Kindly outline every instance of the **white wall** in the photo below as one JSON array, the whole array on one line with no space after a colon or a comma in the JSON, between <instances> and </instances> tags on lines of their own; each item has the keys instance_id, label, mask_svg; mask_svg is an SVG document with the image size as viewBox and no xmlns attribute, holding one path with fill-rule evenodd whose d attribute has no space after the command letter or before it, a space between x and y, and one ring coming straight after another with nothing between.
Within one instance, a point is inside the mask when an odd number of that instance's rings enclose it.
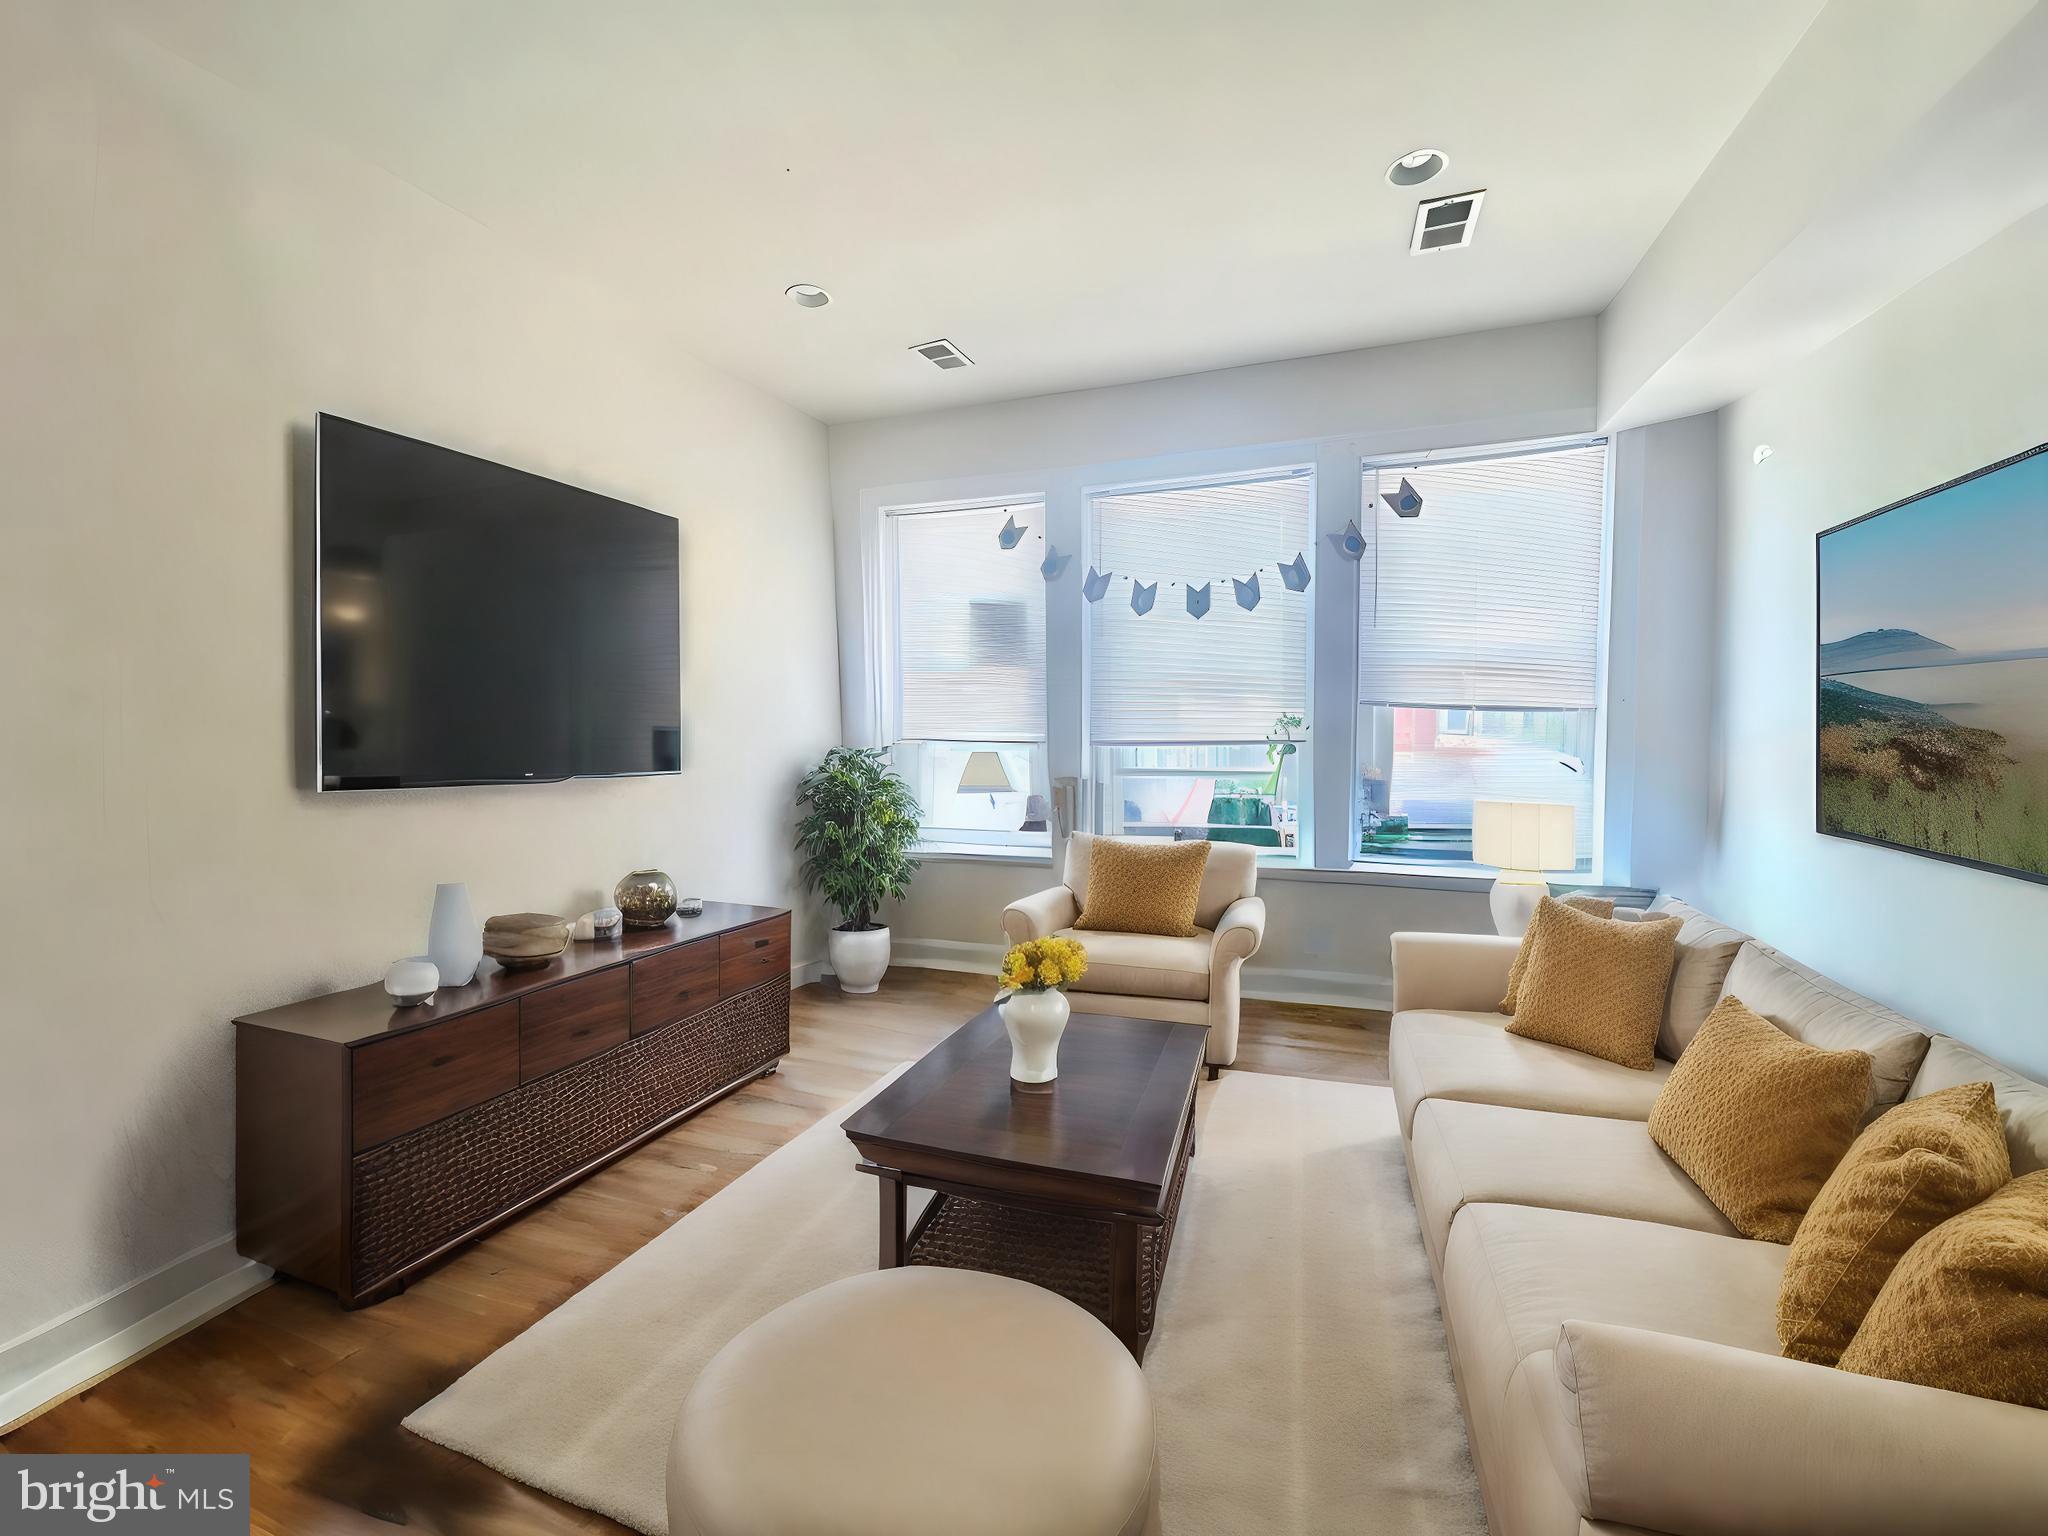
<instances>
[{"instance_id":1,"label":"white wall","mask_svg":"<svg viewBox=\"0 0 2048 1536\"><path fill-rule=\"evenodd\" d=\"M2048 886L1819 835L1813 829L1815 533L2037 443L2048 435L2048 212L2040 212L1932 277L1767 386L1725 409L1715 765L1704 901L1721 915L1931 1027L1954 1033L2038 1076L2048 1074L2048 1015L2042 1006L2038 959L2048 922ZM1761 467L1750 462L1759 442L1776 450Z\"/></svg>"},{"instance_id":2,"label":"white wall","mask_svg":"<svg viewBox=\"0 0 2048 1536\"><path fill-rule=\"evenodd\" d=\"M972 493L1049 489L1048 524L1059 543L1064 519L1078 536L1078 487L1084 469L1269 445L1328 446L1336 437L1350 456L1521 440L1591 430L1594 392L1593 321L1573 320L830 428L831 475L838 542L842 694L848 740L878 739L865 623L875 589L875 491L909 500ZM1268 941L1246 977L1254 992L1383 1005L1388 998L1388 933L1409 927L1490 932L1483 883L1445 890L1417 881L1338 881L1274 874L1261 881L1269 907ZM1668 431L1624 433L1614 452L1635 471L1617 486L1617 544L1627 529L1627 602L1616 604L1618 654L1634 656L1638 625L1656 634L1675 612L1708 624L1714 507L1714 419L1707 416ZM1609 807L1610 878L1662 884L1666 867L1693 869L1699 829L1687 829L1669 796L1705 781L1707 675L1697 658L1661 642L1642 672L1658 697L1639 711L1625 708L1617 728L1624 771L1647 787ZM1002 905L1051 881L1049 866L932 861L893 920L907 957L977 965L999 938ZM1078 704L1070 700L1072 721L1050 720L1053 757L1077 748ZM1324 677L1316 688L1319 718L1346 704ZM1317 609L1318 629L1352 622L1336 600Z\"/></svg>"},{"instance_id":3,"label":"white wall","mask_svg":"<svg viewBox=\"0 0 2048 1536\"><path fill-rule=\"evenodd\" d=\"M213 77L56 3L0 7L0 352L0 737L0 924L9 957L0 991L0 1344L232 1231L232 1015L378 977L388 960L420 949L435 881L468 879L480 912L586 909L627 869L659 863L691 891L745 901L792 902L788 798L799 766L839 736L825 432L807 417L690 359L627 312L370 165L344 157ZM681 521L685 770L678 778L315 798L294 773L292 506L300 437L322 407L510 462L658 508ZM814 914L800 908L798 958L823 950Z\"/></svg>"}]
</instances>

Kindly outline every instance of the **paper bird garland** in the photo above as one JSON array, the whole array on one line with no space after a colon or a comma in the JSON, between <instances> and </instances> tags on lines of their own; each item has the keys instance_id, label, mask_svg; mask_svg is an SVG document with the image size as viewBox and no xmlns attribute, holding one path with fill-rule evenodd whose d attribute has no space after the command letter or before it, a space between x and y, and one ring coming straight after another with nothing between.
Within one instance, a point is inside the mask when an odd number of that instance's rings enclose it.
<instances>
[{"instance_id":1,"label":"paper bird garland","mask_svg":"<svg viewBox=\"0 0 2048 1536\"><path fill-rule=\"evenodd\" d=\"M1072 559L1072 555L1060 555L1055 546L1048 544L1047 553L1039 568L1042 576L1048 583L1058 580Z\"/></svg>"},{"instance_id":2,"label":"paper bird garland","mask_svg":"<svg viewBox=\"0 0 2048 1536\"><path fill-rule=\"evenodd\" d=\"M1007 551L1015 548L1028 530L1027 526L1018 526L1013 515L1008 518L1004 527L998 534L999 544L1002 549Z\"/></svg>"},{"instance_id":3,"label":"paper bird garland","mask_svg":"<svg viewBox=\"0 0 2048 1536\"><path fill-rule=\"evenodd\" d=\"M1390 493L1383 493L1381 498L1398 517L1411 518L1419 516L1423 506L1423 498L1404 477L1400 481L1398 491Z\"/></svg>"},{"instance_id":4,"label":"paper bird garland","mask_svg":"<svg viewBox=\"0 0 2048 1536\"><path fill-rule=\"evenodd\" d=\"M1133 579L1132 586L1131 605L1134 612L1141 616L1147 614L1152 610L1158 586L1157 581L1149 585Z\"/></svg>"},{"instance_id":5,"label":"paper bird garland","mask_svg":"<svg viewBox=\"0 0 2048 1536\"><path fill-rule=\"evenodd\" d=\"M1256 610L1263 598L1261 566L1246 577L1228 576L1237 606L1246 611ZM1274 564L1287 591L1301 593L1310 585L1311 573L1305 552L1298 551L1292 560ZM1212 611L1214 580L1197 585L1191 581L1185 585L1186 613L1199 621ZM1092 605L1104 599L1118 573L1089 565L1082 584L1083 598ZM1060 581L1073 557L1038 535L1047 548L1038 568L1047 584ZM1142 617L1153 610L1159 585L1124 576L1131 588L1131 611ZM1359 559L1366 544L1354 520L1343 533L1329 535L1330 542L1344 558ZM1003 550L1015 549L1030 530L1009 515L997 538ZM1402 482L1418 509L1421 498Z\"/></svg>"},{"instance_id":6,"label":"paper bird garland","mask_svg":"<svg viewBox=\"0 0 2048 1536\"><path fill-rule=\"evenodd\" d=\"M1235 597L1239 606L1249 612L1257 607L1261 597L1259 577L1256 572L1246 582L1231 578Z\"/></svg>"},{"instance_id":7,"label":"paper bird garland","mask_svg":"<svg viewBox=\"0 0 2048 1536\"><path fill-rule=\"evenodd\" d=\"M1186 590L1186 607L1189 614L1198 620L1206 616L1211 608L1211 583L1204 583L1199 588L1191 585Z\"/></svg>"},{"instance_id":8,"label":"paper bird garland","mask_svg":"<svg viewBox=\"0 0 2048 1536\"><path fill-rule=\"evenodd\" d=\"M1306 589L1310 581L1310 572L1303 554L1299 552L1293 561L1282 564L1279 568L1284 583L1288 591L1300 592Z\"/></svg>"},{"instance_id":9,"label":"paper bird garland","mask_svg":"<svg viewBox=\"0 0 2048 1536\"><path fill-rule=\"evenodd\" d=\"M1335 551L1345 559L1357 561L1367 546L1355 520L1348 523L1346 529L1339 533L1332 533L1326 537Z\"/></svg>"},{"instance_id":10,"label":"paper bird garland","mask_svg":"<svg viewBox=\"0 0 2048 1536\"><path fill-rule=\"evenodd\" d=\"M1083 593L1085 600L1091 603L1099 602L1107 591L1113 572L1100 572L1092 565L1084 578Z\"/></svg>"}]
</instances>

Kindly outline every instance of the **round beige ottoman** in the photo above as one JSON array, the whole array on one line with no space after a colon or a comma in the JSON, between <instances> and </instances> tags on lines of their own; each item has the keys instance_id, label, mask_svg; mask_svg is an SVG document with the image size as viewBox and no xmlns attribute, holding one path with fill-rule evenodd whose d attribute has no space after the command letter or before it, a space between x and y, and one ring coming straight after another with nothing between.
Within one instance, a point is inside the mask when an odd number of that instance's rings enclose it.
<instances>
[{"instance_id":1,"label":"round beige ottoman","mask_svg":"<svg viewBox=\"0 0 2048 1536\"><path fill-rule=\"evenodd\" d=\"M671 1536L1135 1536L1157 1532L1153 1417L1147 1386L1129 1353L1097 1319L1050 1291L1016 1280L958 1269L902 1268L867 1273L831 1284L778 1308L738 1334L707 1365L684 1402L668 1460L667 1497Z\"/></svg>"}]
</instances>

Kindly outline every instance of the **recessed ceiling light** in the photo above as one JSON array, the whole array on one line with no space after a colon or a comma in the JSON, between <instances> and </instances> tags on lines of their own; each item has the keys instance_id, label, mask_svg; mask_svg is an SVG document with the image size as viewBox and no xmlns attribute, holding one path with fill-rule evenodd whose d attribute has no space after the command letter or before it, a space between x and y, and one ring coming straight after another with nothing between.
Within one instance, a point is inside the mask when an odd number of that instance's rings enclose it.
<instances>
[{"instance_id":1,"label":"recessed ceiling light","mask_svg":"<svg viewBox=\"0 0 2048 1536\"><path fill-rule=\"evenodd\" d=\"M1423 148L1411 151L1395 160L1387 169L1387 181L1397 187L1411 187L1427 182L1442 172L1448 164L1447 156L1440 150Z\"/></svg>"},{"instance_id":2,"label":"recessed ceiling light","mask_svg":"<svg viewBox=\"0 0 2048 1536\"><path fill-rule=\"evenodd\" d=\"M800 282L785 289L785 295L800 307L811 309L825 306L832 302L831 295L824 289L815 285Z\"/></svg>"}]
</instances>

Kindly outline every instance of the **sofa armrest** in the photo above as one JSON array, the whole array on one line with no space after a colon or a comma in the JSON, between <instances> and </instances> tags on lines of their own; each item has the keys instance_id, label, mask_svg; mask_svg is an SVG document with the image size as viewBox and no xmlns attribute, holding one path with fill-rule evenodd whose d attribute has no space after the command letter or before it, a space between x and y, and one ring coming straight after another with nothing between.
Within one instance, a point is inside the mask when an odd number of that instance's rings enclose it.
<instances>
[{"instance_id":1,"label":"sofa armrest","mask_svg":"<svg viewBox=\"0 0 2048 1536\"><path fill-rule=\"evenodd\" d=\"M1521 942L1517 937L1425 932L1399 932L1392 934L1393 1012L1427 1008L1451 1011L1495 1011L1506 995L1508 975Z\"/></svg>"},{"instance_id":2,"label":"sofa armrest","mask_svg":"<svg viewBox=\"0 0 2048 1536\"><path fill-rule=\"evenodd\" d=\"M1048 936L1060 929L1072 926L1078 915L1074 894L1070 888L1062 884L1019 899L1005 908L1002 918L1004 932L1008 943L1013 945Z\"/></svg>"},{"instance_id":3,"label":"sofa armrest","mask_svg":"<svg viewBox=\"0 0 2048 1536\"><path fill-rule=\"evenodd\" d=\"M1254 896L1236 899L1224 910L1213 932L1211 966L1212 973L1220 965L1247 960L1257 952L1262 943L1266 919L1266 909L1262 898Z\"/></svg>"},{"instance_id":4,"label":"sofa armrest","mask_svg":"<svg viewBox=\"0 0 2048 1536\"><path fill-rule=\"evenodd\" d=\"M1819 1536L1900 1536L1943 1530L1995 1536L2039 1533L2048 1503L2048 1412L1636 1328L1567 1320L1551 1361L1529 1359L1544 1439L1563 1484L1586 1519L1622 1522L1680 1536L1745 1536L1757 1532L1799 1532Z\"/></svg>"}]
</instances>

